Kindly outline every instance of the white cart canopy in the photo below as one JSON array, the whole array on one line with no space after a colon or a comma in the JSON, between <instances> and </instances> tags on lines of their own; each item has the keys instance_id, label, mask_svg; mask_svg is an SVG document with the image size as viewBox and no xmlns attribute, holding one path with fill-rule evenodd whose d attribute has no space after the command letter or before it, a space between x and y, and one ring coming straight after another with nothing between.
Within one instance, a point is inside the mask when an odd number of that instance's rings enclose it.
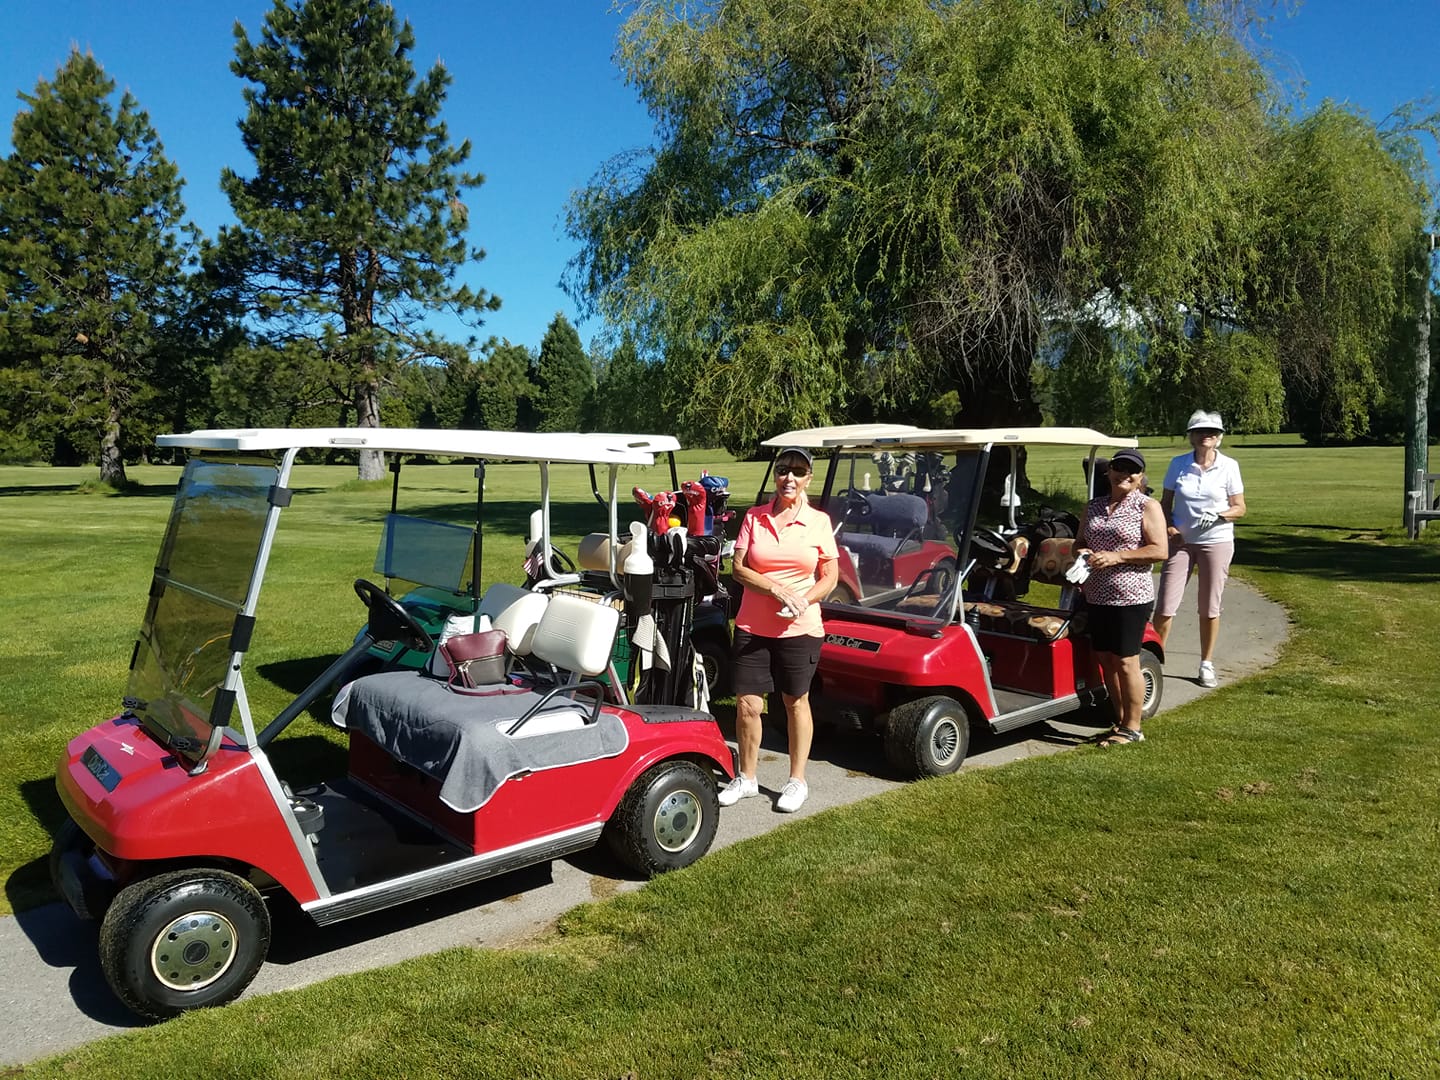
<instances>
[{"instance_id":1,"label":"white cart canopy","mask_svg":"<svg viewBox=\"0 0 1440 1080\"><path fill-rule=\"evenodd\" d=\"M477 430L383 428L272 428L204 430L158 436L157 446L205 450L238 451L267 451L299 448L371 450L424 455L517 461L652 465L656 454L680 449L673 436L612 433L535 433Z\"/></svg>"}]
</instances>

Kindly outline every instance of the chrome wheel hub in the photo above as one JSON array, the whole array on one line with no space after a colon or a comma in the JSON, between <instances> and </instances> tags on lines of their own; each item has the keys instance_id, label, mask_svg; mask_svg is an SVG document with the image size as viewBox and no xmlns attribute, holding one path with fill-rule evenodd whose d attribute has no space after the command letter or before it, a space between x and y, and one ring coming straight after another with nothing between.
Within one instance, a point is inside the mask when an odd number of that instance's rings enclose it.
<instances>
[{"instance_id":1,"label":"chrome wheel hub","mask_svg":"<svg viewBox=\"0 0 1440 1080\"><path fill-rule=\"evenodd\" d=\"M220 978L232 964L235 956L236 932L234 925L224 916L212 911L195 911L175 920L156 937L151 952L152 971L161 984L172 990L183 991L199 990Z\"/></svg>"},{"instance_id":2,"label":"chrome wheel hub","mask_svg":"<svg viewBox=\"0 0 1440 1080\"><path fill-rule=\"evenodd\" d=\"M653 822L653 829L656 841L663 850L673 853L684 850L694 839L700 830L702 819L701 805L694 793L688 790L680 790L668 794L656 809Z\"/></svg>"},{"instance_id":3,"label":"chrome wheel hub","mask_svg":"<svg viewBox=\"0 0 1440 1080\"><path fill-rule=\"evenodd\" d=\"M934 728L931 739L931 751L936 764L942 766L948 764L958 751L960 740L960 733L954 721L947 720L939 723Z\"/></svg>"}]
</instances>

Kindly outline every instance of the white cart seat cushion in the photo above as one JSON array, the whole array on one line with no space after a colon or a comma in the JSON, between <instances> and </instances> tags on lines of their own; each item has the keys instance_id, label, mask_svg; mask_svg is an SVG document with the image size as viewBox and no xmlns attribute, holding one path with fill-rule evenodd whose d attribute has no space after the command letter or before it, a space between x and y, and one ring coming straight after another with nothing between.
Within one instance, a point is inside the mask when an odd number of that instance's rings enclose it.
<instances>
[{"instance_id":1,"label":"white cart seat cushion","mask_svg":"<svg viewBox=\"0 0 1440 1080\"><path fill-rule=\"evenodd\" d=\"M507 646L514 655L527 656L531 650L534 633L549 603L548 596L506 583L495 583L488 587L480 602L479 613L490 617L493 628L506 632Z\"/></svg>"},{"instance_id":2,"label":"white cart seat cushion","mask_svg":"<svg viewBox=\"0 0 1440 1080\"><path fill-rule=\"evenodd\" d=\"M595 676L604 672L609 664L620 620L620 612L609 603L600 603L563 593L553 593L531 640L530 651L534 656L563 670L586 676Z\"/></svg>"}]
</instances>

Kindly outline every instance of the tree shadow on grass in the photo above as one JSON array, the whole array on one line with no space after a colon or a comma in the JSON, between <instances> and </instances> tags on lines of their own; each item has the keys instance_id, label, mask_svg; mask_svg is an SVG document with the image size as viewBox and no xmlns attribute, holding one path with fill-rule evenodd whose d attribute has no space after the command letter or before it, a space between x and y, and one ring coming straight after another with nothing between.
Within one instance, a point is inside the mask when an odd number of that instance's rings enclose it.
<instances>
[{"instance_id":1,"label":"tree shadow on grass","mask_svg":"<svg viewBox=\"0 0 1440 1080\"><path fill-rule=\"evenodd\" d=\"M1376 532L1349 528L1340 535L1313 536L1300 534L1287 536L1269 532L1247 535L1237 546L1236 561L1239 565L1328 580L1358 580L1405 584L1421 584L1440 581L1440 546L1377 542Z\"/></svg>"},{"instance_id":2,"label":"tree shadow on grass","mask_svg":"<svg viewBox=\"0 0 1440 1080\"><path fill-rule=\"evenodd\" d=\"M89 496L106 498L115 497L156 497L173 498L178 484L152 484L134 483L112 491L82 491L80 485L68 483L0 487L0 497L29 496L54 496L58 495Z\"/></svg>"}]
</instances>

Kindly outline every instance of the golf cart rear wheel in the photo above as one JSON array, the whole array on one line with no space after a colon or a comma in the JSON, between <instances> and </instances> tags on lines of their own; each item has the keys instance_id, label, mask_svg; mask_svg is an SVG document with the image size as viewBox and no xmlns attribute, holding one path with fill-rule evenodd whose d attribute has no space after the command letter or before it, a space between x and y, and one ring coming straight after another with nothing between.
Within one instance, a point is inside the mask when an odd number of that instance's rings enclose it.
<instances>
[{"instance_id":1,"label":"golf cart rear wheel","mask_svg":"<svg viewBox=\"0 0 1440 1080\"><path fill-rule=\"evenodd\" d=\"M837 604L853 605L857 601L854 593L849 587L842 583L836 585L825 599L825 602Z\"/></svg>"},{"instance_id":2,"label":"golf cart rear wheel","mask_svg":"<svg viewBox=\"0 0 1440 1080\"><path fill-rule=\"evenodd\" d=\"M673 760L658 764L641 775L625 794L608 823L605 835L612 851L626 865L647 877L688 866L704 855L713 842L718 824L718 794L713 775L692 762Z\"/></svg>"},{"instance_id":3,"label":"golf cart rear wheel","mask_svg":"<svg viewBox=\"0 0 1440 1080\"><path fill-rule=\"evenodd\" d=\"M892 710L884 741L887 758L894 767L909 777L928 777L952 774L959 769L968 751L969 735L969 718L964 706L947 696L931 696L904 703Z\"/></svg>"},{"instance_id":4,"label":"golf cart rear wheel","mask_svg":"<svg viewBox=\"0 0 1440 1080\"><path fill-rule=\"evenodd\" d=\"M1144 687L1142 700L1141 719L1148 720L1159 711L1163 693L1163 669L1161 661L1156 654L1148 649L1142 648L1139 655L1142 682Z\"/></svg>"},{"instance_id":5,"label":"golf cart rear wheel","mask_svg":"<svg viewBox=\"0 0 1440 1080\"><path fill-rule=\"evenodd\" d=\"M113 991L126 1006L143 1017L160 1021L192 1009L225 1004L239 996L254 978L268 951L271 930L268 910L257 889L242 878L221 870L198 869L170 872L136 882L118 893L101 926L99 949L102 970Z\"/></svg>"}]
</instances>

